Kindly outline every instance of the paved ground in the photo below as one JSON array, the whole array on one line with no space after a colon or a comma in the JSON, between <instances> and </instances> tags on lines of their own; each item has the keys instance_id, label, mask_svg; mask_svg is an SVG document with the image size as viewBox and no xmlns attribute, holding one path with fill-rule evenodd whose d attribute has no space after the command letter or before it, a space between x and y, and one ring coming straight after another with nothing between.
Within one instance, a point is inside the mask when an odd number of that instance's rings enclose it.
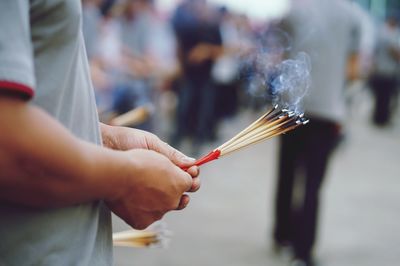
<instances>
[{"instance_id":1,"label":"paved ground","mask_svg":"<svg viewBox=\"0 0 400 266\"><path fill-rule=\"evenodd\" d=\"M270 250L270 234L272 222L272 208L275 182L274 177L275 167L276 141L272 140L202 167L202 188L192 199L190 208L180 213L168 214L165 221L174 234L168 249L145 249L115 248L115 265L122 266L134 265L145 266L206 266L210 265L249 266L283 266L289 264L284 259L275 257ZM368 124L367 117L370 105L366 103L358 106L354 115L350 119L345 144L335 153L324 189L317 257L322 266L384 266L399 265L400 259L400 114L396 119L395 124L391 129L383 130L375 128ZM233 121L224 124L222 128L222 138L226 139L252 120L254 116L248 113L243 113ZM118 219L114 219L114 230L119 231L128 227Z\"/></svg>"}]
</instances>

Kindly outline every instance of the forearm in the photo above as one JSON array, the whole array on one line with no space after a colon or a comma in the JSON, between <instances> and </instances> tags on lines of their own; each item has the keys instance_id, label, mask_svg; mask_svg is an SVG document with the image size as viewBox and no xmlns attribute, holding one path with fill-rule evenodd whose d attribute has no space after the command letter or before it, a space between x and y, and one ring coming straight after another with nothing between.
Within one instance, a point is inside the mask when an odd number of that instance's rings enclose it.
<instances>
[{"instance_id":1,"label":"forearm","mask_svg":"<svg viewBox=\"0 0 400 266\"><path fill-rule=\"evenodd\" d=\"M1 127L0 140L0 201L6 201L18 204L41 207L49 207L64 206L92 201L112 196L111 188L116 186L111 182L119 182L116 177L106 181L103 176L97 174L96 164L103 165L109 163L109 168L113 166L114 158L119 156L118 152L102 148L80 140L67 131L64 127L38 108L17 100L2 97L0 101L0 123Z\"/></svg>"}]
</instances>

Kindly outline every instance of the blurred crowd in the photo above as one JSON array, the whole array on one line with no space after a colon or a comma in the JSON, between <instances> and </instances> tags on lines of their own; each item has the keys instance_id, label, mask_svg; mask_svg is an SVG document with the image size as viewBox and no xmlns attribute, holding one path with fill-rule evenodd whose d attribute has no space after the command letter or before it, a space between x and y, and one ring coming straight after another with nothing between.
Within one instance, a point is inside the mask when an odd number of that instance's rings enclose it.
<instances>
[{"instance_id":1,"label":"blurred crowd","mask_svg":"<svg viewBox=\"0 0 400 266\"><path fill-rule=\"evenodd\" d=\"M193 154L200 145L216 138L218 121L222 118L232 116L238 108L240 93L243 81L238 78L241 65L241 57L254 49L256 34L248 18L244 15L231 13L227 8L208 5L207 1L199 0L183 1L169 17L156 10L154 0L111 1L86 0L82 2L84 14L83 30L101 117L106 122L128 125L155 131L160 130L155 124L160 125L153 119L162 112L174 112L174 126L167 131L173 145L178 147L185 138L191 140ZM128 113L134 111L125 119L119 120L119 115Z\"/></svg>"},{"instance_id":2,"label":"blurred crowd","mask_svg":"<svg viewBox=\"0 0 400 266\"><path fill-rule=\"evenodd\" d=\"M292 248L301 265L312 265L312 253L317 227L319 190L332 152L343 136L343 127L348 113L346 104L359 100L345 89L357 87L370 92L374 100L371 122L380 127L389 126L397 106L399 86L400 40L399 15L389 13L385 21L375 21L365 10L349 1L312 0L306 1L292 1L292 8L283 18L270 21L254 21L245 15L230 10L226 7L214 5L204 0L181 0L170 14L157 10L155 0L83 0L83 25L85 41L101 119L107 123L138 127L164 134L174 146L179 148L186 139L190 145L192 155L197 156L202 145L218 138L218 123L224 119L232 117L242 108L257 110L266 104L271 104L264 74L258 75L262 70L294 56L299 52L307 52L310 57L312 85L305 98L303 107L307 116L311 118L310 126L281 139L276 208L276 224L274 234L277 249L288 246ZM297 175L307 175L304 185L304 201L292 208L292 193ZM293 218L299 230L293 230Z\"/></svg>"},{"instance_id":3,"label":"blurred crowd","mask_svg":"<svg viewBox=\"0 0 400 266\"><path fill-rule=\"evenodd\" d=\"M157 123L157 117L172 120L168 115L173 116L173 126L167 125L166 133L174 146L179 147L183 139L188 139L192 145L192 153L196 154L199 146L205 142L216 139L218 121L222 118L232 116L238 109L242 81L238 77L241 66L240 57L254 49L255 32L248 18L244 15L231 13L227 8L209 5L206 1L200 0L182 1L172 14L164 14L158 10L153 0L130 0L124 1L102 0L83 0L83 30L101 119L106 122L119 125L133 126L153 131L163 131L163 122Z\"/></svg>"},{"instance_id":4,"label":"blurred crowd","mask_svg":"<svg viewBox=\"0 0 400 266\"><path fill-rule=\"evenodd\" d=\"M186 137L191 141L194 154L204 142L216 140L218 124L222 118L233 116L241 106L252 106L256 109L266 103L262 81L256 79L260 61L267 61L271 64L275 64L287 57L293 44L284 25L277 25L276 21L253 22L244 14L232 12L225 7L210 4L204 0L186 0L179 3L174 11L169 14L158 10L154 0L83 0L84 15L83 30L100 113L102 121L120 123L153 131L162 130L168 134L173 145L178 147ZM397 97L397 78L399 51L398 23L394 16L388 18L387 22L375 26L367 14L360 9L354 12L360 21L361 29L355 29L351 37L359 41L349 53L347 80L363 80L368 84L376 99L373 121L378 125L388 125ZM167 125L157 123L155 119L160 113L163 118L173 117L174 122ZM310 25L308 32L304 32L302 39L306 40L312 32ZM115 118L134 110L121 120ZM159 125L164 125L164 129L160 129Z\"/></svg>"}]
</instances>

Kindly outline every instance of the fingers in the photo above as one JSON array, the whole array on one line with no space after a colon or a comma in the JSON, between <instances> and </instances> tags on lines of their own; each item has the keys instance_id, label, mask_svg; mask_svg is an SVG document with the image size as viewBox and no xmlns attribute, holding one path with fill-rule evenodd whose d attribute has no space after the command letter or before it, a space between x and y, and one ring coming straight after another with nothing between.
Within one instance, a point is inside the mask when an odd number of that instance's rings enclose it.
<instances>
[{"instance_id":1,"label":"fingers","mask_svg":"<svg viewBox=\"0 0 400 266\"><path fill-rule=\"evenodd\" d=\"M192 176L194 179L194 177L198 177L200 173L200 170L198 166L191 166L186 172Z\"/></svg>"},{"instance_id":2,"label":"fingers","mask_svg":"<svg viewBox=\"0 0 400 266\"><path fill-rule=\"evenodd\" d=\"M176 209L177 210L181 210L183 209L188 205L190 201L190 197L188 195L184 194L181 198L178 206Z\"/></svg>"},{"instance_id":3,"label":"fingers","mask_svg":"<svg viewBox=\"0 0 400 266\"><path fill-rule=\"evenodd\" d=\"M183 172L183 171L179 169L179 170L181 173L183 178L181 183L182 187L181 188L183 192L187 192L191 190L193 185L193 179L187 172Z\"/></svg>"},{"instance_id":4,"label":"fingers","mask_svg":"<svg viewBox=\"0 0 400 266\"><path fill-rule=\"evenodd\" d=\"M197 178L193 178L192 186L191 187L189 191L187 192L195 192L199 190L200 189L201 183L200 178L196 177Z\"/></svg>"},{"instance_id":5,"label":"fingers","mask_svg":"<svg viewBox=\"0 0 400 266\"><path fill-rule=\"evenodd\" d=\"M187 176L195 176L193 177L194 178L190 177L190 180L186 179L186 181L187 181L185 185L186 187L185 191L188 192L196 192L200 187L200 178L197 177L199 173L198 167L192 167L187 171L191 170L192 174L185 173ZM190 198L187 194L183 194L177 207L176 210L181 210L185 208L188 204L190 200Z\"/></svg>"},{"instance_id":6,"label":"fingers","mask_svg":"<svg viewBox=\"0 0 400 266\"><path fill-rule=\"evenodd\" d=\"M199 167L195 166L191 166L187 171L188 175L189 173L193 179L192 178L192 183L191 188L187 191L190 192L195 192L199 190L201 184L200 179L198 177L200 173L200 171Z\"/></svg>"}]
</instances>

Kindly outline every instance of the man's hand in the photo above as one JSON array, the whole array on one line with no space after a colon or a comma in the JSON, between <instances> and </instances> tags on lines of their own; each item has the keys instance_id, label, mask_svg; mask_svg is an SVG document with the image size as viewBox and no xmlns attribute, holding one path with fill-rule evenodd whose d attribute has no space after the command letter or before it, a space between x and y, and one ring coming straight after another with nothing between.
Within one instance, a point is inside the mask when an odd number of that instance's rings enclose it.
<instances>
[{"instance_id":1,"label":"man's hand","mask_svg":"<svg viewBox=\"0 0 400 266\"><path fill-rule=\"evenodd\" d=\"M188 61L193 64L197 65L202 63L206 61L211 59L211 48L212 46L208 44L204 44L202 43L197 45L189 52L188 57Z\"/></svg>"},{"instance_id":2,"label":"man's hand","mask_svg":"<svg viewBox=\"0 0 400 266\"><path fill-rule=\"evenodd\" d=\"M123 192L114 197L105 201L112 211L133 227L137 229L142 229L162 218L165 213L172 210L180 210L186 207L189 202L190 198L185 192L194 192L198 190L200 186L199 173L199 168L194 165L195 160L186 156L166 143L162 141L155 135L145 131L129 128L108 126L101 123L101 128L104 146L114 150L125 151L123 154L128 156L129 162L121 168L121 177L126 176L126 182L121 188ZM180 169L184 167L190 167L186 172Z\"/></svg>"},{"instance_id":3,"label":"man's hand","mask_svg":"<svg viewBox=\"0 0 400 266\"><path fill-rule=\"evenodd\" d=\"M204 63L207 60L215 60L222 55L223 55L224 51L223 47L222 46L208 43L200 43L190 50L190 51L188 55L188 61L193 64L196 65Z\"/></svg>"},{"instance_id":4,"label":"man's hand","mask_svg":"<svg viewBox=\"0 0 400 266\"><path fill-rule=\"evenodd\" d=\"M188 173L184 172L163 155L153 151L138 149L128 151L124 152L125 159L128 159L127 164L120 168L120 176L124 178L124 183L120 188L120 193L114 195L110 198L106 199L106 203L113 212L124 220L133 227L137 229L143 229L158 220L162 218L164 214L172 210L179 210L185 208L189 201L189 197L184 193L191 190L193 185L192 177Z\"/></svg>"},{"instance_id":5,"label":"man's hand","mask_svg":"<svg viewBox=\"0 0 400 266\"><path fill-rule=\"evenodd\" d=\"M104 146L116 150L125 151L135 149L139 149L152 150L165 156L173 162L177 167L182 168L189 167L187 171L193 178L193 185L189 192L196 192L200 187L199 170L198 166L194 166L195 159L188 157L161 140L154 134L144 131L130 128L109 126L101 123L101 129Z\"/></svg>"}]
</instances>

